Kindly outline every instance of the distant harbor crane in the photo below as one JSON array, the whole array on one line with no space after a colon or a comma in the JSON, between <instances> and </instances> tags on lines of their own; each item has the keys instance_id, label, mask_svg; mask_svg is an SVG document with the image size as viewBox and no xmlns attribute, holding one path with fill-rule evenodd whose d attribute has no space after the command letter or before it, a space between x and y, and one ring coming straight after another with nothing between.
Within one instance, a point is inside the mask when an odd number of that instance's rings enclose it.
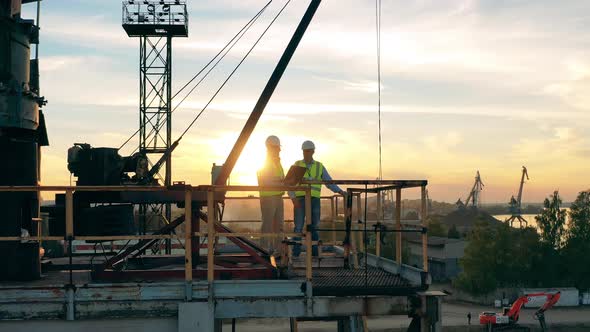
<instances>
[{"instance_id":1,"label":"distant harbor crane","mask_svg":"<svg viewBox=\"0 0 590 332\"><path fill-rule=\"evenodd\" d=\"M509 203L511 215L506 221L512 227L515 220L519 221L519 226L522 227L523 222L526 228L527 222L522 216L522 197L525 180L529 180L528 172L526 167L522 165L522 172L520 184L518 194L516 199L514 196L512 196Z\"/></svg>"},{"instance_id":2,"label":"distant harbor crane","mask_svg":"<svg viewBox=\"0 0 590 332\"><path fill-rule=\"evenodd\" d=\"M480 174L478 169L475 177L475 181L473 186L465 202L462 202L460 197L456 204L460 208L470 207L475 208L479 208L480 202L480 194L483 189L484 185L481 179Z\"/></svg>"}]
</instances>

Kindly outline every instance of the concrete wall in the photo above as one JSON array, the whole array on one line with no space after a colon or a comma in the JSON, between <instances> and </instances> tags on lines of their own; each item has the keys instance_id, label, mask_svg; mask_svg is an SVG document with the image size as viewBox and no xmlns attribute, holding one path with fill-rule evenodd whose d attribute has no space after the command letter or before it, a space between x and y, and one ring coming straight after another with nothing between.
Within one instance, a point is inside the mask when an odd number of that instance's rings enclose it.
<instances>
[{"instance_id":1,"label":"concrete wall","mask_svg":"<svg viewBox=\"0 0 590 332\"><path fill-rule=\"evenodd\" d=\"M556 307L563 306L579 306L579 293L578 289L574 288L529 288L521 290L521 294L542 293L553 293L558 291L562 292L559 301L555 305ZM525 306L527 308L537 308L543 305L546 301L546 297L535 297L530 300Z\"/></svg>"},{"instance_id":2,"label":"concrete wall","mask_svg":"<svg viewBox=\"0 0 590 332\"><path fill-rule=\"evenodd\" d=\"M458 242L453 242L445 244L445 258L450 259L458 259L463 257L464 256L464 252L467 245L467 241L456 241Z\"/></svg>"},{"instance_id":3,"label":"concrete wall","mask_svg":"<svg viewBox=\"0 0 590 332\"><path fill-rule=\"evenodd\" d=\"M32 331L55 332L76 332L80 331L97 332L170 332L178 332L178 326L177 319L175 318L123 319L101 320L91 320L67 321L60 320L42 321L29 320L25 321L10 321L12 322L3 321L0 325L0 332L28 332Z\"/></svg>"}]
</instances>

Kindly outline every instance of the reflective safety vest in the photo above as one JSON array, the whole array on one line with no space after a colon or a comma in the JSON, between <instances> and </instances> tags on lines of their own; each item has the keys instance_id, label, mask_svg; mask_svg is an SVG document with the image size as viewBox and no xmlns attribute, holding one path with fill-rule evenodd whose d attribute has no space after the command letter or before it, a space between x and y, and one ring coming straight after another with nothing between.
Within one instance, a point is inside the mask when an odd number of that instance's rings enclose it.
<instances>
[{"instance_id":1,"label":"reflective safety vest","mask_svg":"<svg viewBox=\"0 0 590 332\"><path fill-rule=\"evenodd\" d=\"M267 160L264 166L258 173L258 179L259 185L268 185L269 182L274 183L274 185L281 185L284 178L284 172L280 162L276 163L271 160ZM284 191L260 191L259 193L260 197L280 196L284 196Z\"/></svg>"},{"instance_id":2,"label":"reflective safety vest","mask_svg":"<svg viewBox=\"0 0 590 332\"><path fill-rule=\"evenodd\" d=\"M306 171L303 178L305 180L318 181L322 180L323 171L324 167L320 162L314 160L311 165L307 165L304 160L300 160L295 163L295 166L306 167ZM321 198L321 184L311 184L311 197ZM305 191L298 191L295 193L296 197L305 197Z\"/></svg>"}]
</instances>

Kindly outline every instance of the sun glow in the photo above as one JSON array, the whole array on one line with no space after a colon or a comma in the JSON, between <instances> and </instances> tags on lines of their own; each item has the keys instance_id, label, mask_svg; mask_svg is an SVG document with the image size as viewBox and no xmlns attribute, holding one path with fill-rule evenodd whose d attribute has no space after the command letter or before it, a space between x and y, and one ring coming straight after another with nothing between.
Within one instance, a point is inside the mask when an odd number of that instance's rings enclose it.
<instances>
[{"instance_id":1,"label":"sun glow","mask_svg":"<svg viewBox=\"0 0 590 332\"><path fill-rule=\"evenodd\" d=\"M257 185L257 181L256 172L263 166L266 155L266 149L264 144L265 138L273 133L253 134L249 141L244 148L230 176L230 183L236 185ZM281 156L281 162L286 173L289 167L297 160L302 158L300 146L302 139L294 136L287 136L283 137L279 135L282 147ZM211 140L210 144L214 148L213 157L217 164L223 163L229 154L237 139L238 135L234 133L226 133L221 136Z\"/></svg>"}]
</instances>

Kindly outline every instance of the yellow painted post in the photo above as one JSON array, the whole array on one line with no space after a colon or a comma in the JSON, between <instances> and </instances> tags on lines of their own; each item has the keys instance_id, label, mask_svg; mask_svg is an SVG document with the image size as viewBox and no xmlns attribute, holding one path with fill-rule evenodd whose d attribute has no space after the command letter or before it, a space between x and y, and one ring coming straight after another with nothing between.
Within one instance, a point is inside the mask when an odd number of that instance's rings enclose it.
<instances>
[{"instance_id":1,"label":"yellow painted post","mask_svg":"<svg viewBox=\"0 0 590 332\"><path fill-rule=\"evenodd\" d=\"M360 250L364 249L364 225L362 224L358 224L357 222L357 229L361 230L358 232L357 232L359 236L358 237L358 251L362 251Z\"/></svg>"},{"instance_id":2,"label":"yellow painted post","mask_svg":"<svg viewBox=\"0 0 590 332\"><path fill-rule=\"evenodd\" d=\"M306 217L305 224L306 226L304 232L305 232L306 248L306 278L309 283L312 279L312 233L310 232L312 213L311 204L311 189L308 187L305 194L305 219Z\"/></svg>"},{"instance_id":3,"label":"yellow painted post","mask_svg":"<svg viewBox=\"0 0 590 332\"><path fill-rule=\"evenodd\" d=\"M357 225L357 229L364 230L364 224L357 222L362 220L361 213L361 197L360 192L357 197L357 217L356 221L352 221ZM364 246L364 236L365 236L364 232L357 232L359 236L358 237L358 246L357 250L361 250Z\"/></svg>"},{"instance_id":4,"label":"yellow painted post","mask_svg":"<svg viewBox=\"0 0 590 332\"><path fill-rule=\"evenodd\" d=\"M427 210L426 191L426 187L422 185L421 190L421 218L422 228L426 227ZM423 270L428 273L428 263L427 240L428 242L427 234L423 232L422 237L422 246L423 266Z\"/></svg>"},{"instance_id":5,"label":"yellow painted post","mask_svg":"<svg viewBox=\"0 0 590 332\"><path fill-rule=\"evenodd\" d=\"M377 220L378 222L382 222L383 217L382 208L382 195L380 191L378 192L377 193Z\"/></svg>"},{"instance_id":6,"label":"yellow painted post","mask_svg":"<svg viewBox=\"0 0 590 332\"><path fill-rule=\"evenodd\" d=\"M207 276L210 286L214 280L214 254L215 232L215 219L216 215L215 211L214 192L212 188L207 193L207 233ZM212 291L210 287L210 292Z\"/></svg>"},{"instance_id":7,"label":"yellow painted post","mask_svg":"<svg viewBox=\"0 0 590 332\"><path fill-rule=\"evenodd\" d=\"M396 191L396 231L397 229L396 236L396 262L401 265L402 263L402 242L401 223L401 188L397 188Z\"/></svg>"},{"instance_id":8,"label":"yellow painted post","mask_svg":"<svg viewBox=\"0 0 590 332\"><path fill-rule=\"evenodd\" d=\"M332 244L335 245L336 241L336 230L335 232L336 224L336 216L335 205L335 201L337 198L337 196L333 196L330 198L331 214L331 220L332 230L331 234L332 240Z\"/></svg>"},{"instance_id":9,"label":"yellow painted post","mask_svg":"<svg viewBox=\"0 0 590 332\"><path fill-rule=\"evenodd\" d=\"M350 243L352 254L353 262L353 266L356 270L358 267L358 249L356 241L356 237L354 233L359 233L357 232L353 232L350 237ZM350 228L354 231L354 230L358 230L359 226L359 224L352 221L353 223Z\"/></svg>"},{"instance_id":10,"label":"yellow painted post","mask_svg":"<svg viewBox=\"0 0 590 332\"><path fill-rule=\"evenodd\" d=\"M185 250L185 280L187 283L192 283L193 276L192 273L192 239L193 235L192 224L192 194L191 189L186 189L185 192L185 242L184 246Z\"/></svg>"},{"instance_id":11,"label":"yellow painted post","mask_svg":"<svg viewBox=\"0 0 590 332\"><path fill-rule=\"evenodd\" d=\"M381 233L379 227L376 232L376 256L379 257L381 256Z\"/></svg>"},{"instance_id":12,"label":"yellow painted post","mask_svg":"<svg viewBox=\"0 0 590 332\"><path fill-rule=\"evenodd\" d=\"M361 196L360 192L357 196L357 220L361 220L362 218L362 209L361 200ZM366 220L363 221L366 222Z\"/></svg>"},{"instance_id":13,"label":"yellow painted post","mask_svg":"<svg viewBox=\"0 0 590 332\"><path fill-rule=\"evenodd\" d=\"M72 189L66 189L65 200L65 218L66 226L66 238L70 239L73 238L74 234L73 217L73 193Z\"/></svg>"}]
</instances>

